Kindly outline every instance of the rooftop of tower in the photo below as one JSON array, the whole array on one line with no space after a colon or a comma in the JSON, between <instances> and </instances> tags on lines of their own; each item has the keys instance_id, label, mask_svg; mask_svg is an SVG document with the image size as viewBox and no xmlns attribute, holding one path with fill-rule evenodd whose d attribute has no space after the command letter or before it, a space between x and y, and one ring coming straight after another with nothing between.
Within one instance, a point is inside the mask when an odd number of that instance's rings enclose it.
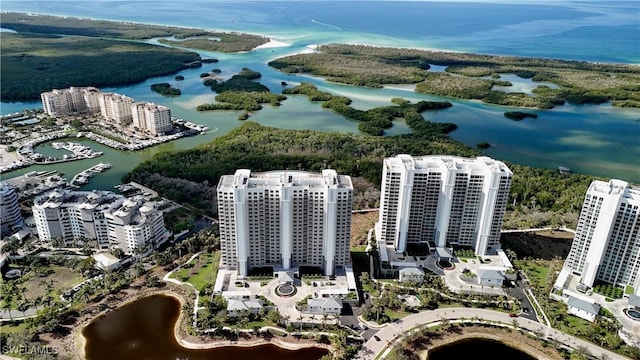
<instances>
[{"instance_id":1,"label":"rooftop of tower","mask_svg":"<svg viewBox=\"0 0 640 360\"><path fill-rule=\"evenodd\" d=\"M240 188L244 187L249 188L282 187L288 186L293 187L320 188L343 188L352 189L353 187L350 177L345 175L338 175L335 170L324 170L320 173L287 170L253 173L249 170L245 169L238 169L234 175L226 175L221 177L218 188Z\"/></svg>"},{"instance_id":2,"label":"rooftop of tower","mask_svg":"<svg viewBox=\"0 0 640 360\"><path fill-rule=\"evenodd\" d=\"M640 202L640 188L633 187L627 182L622 180L616 179L610 179L607 183L606 181L594 180L590 185L588 191L590 193L599 193L603 195L620 196L627 199Z\"/></svg>"},{"instance_id":3,"label":"rooftop of tower","mask_svg":"<svg viewBox=\"0 0 640 360\"><path fill-rule=\"evenodd\" d=\"M419 170L423 171L432 170L458 170L462 171L481 170L488 170L494 173L504 173L511 174L511 171L503 162L486 157L468 158L444 155L435 155L414 157L406 154L401 154L384 160L384 165L387 170L396 171L408 171Z\"/></svg>"}]
</instances>

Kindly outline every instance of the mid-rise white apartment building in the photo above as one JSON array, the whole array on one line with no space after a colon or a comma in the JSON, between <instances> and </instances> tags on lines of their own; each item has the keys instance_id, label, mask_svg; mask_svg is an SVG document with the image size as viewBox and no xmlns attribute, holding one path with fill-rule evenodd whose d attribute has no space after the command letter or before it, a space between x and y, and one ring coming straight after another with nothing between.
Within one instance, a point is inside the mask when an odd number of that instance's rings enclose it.
<instances>
[{"instance_id":1,"label":"mid-rise white apartment building","mask_svg":"<svg viewBox=\"0 0 640 360\"><path fill-rule=\"evenodd\" d=\"M99 100L101 115L108 120L115 122L121 125L127 125L132 122L132 118L133 99L124 95L113 93L101 93Z\"/></svg>"},{"instance_id":2,"label":"mid-rise white apartment building","mask_svg":"<svg viewBox=\"0 0 640 360\"><path fill-rule=\"evenodd\" d=\"M93 248L102 249L120 248L127 254L135 254L137 250L152 250L168 238L168 232L165 228L162 213L158 210L155 202L147 201L141 197L125 198L124 196L105 191L83 191L55 190L36 198L32 210L38 234L41 241L50 241L55 238L59 247L82 247L83 242L89 241Z\"/></svg>"},{"instance_id":3,"label":"mid-rise white apartment building","mask_svg":"<svg viewBox=\"0 0 640 360\"><path fill-rule=\"evenodd\" d=\"M9 184L4 182L0 182L0 211L1 229L0 234L3 238L12 234L13 230L21 226L23 222L23 219L20 210L18 195L17 194L14 187Z\"/></svg>"},{"instance_id":4,"label":"mid-rise white apartment building","mask_svg":"<svg viewBox=\"0 0 640 360\"><path fill-rule=\"evenodd\" d=\"M321 174L296 171L278 171L252 174L250 170L240 169L233 175L222 176L217 187L219 221L222 255L221 264L238 272L238 276L247 276L250 269L258 267L272 267L276 270L286 270L301 266L321 267L327 276L335 275L335 267L350 264L349 250L353 185L349 176L338 175L335 170L323 170Z\"/></svg>"},{"instance_id":5,"label":"mid-rise white apartment building","mask_svg":"<svg viewBox=\"0 0 640 360\"><path fill-rule=\"evenodd\" d=\"M564 265L564 269L574 275L580 276L580 283L591 287L598 282L603 282L618 286L633 286L639 296L640 293L640 189L630 187L626 181L613 179L608 182L596 180L591 183L586 193L571 249Z\"/></svg>"},{"instance_id":6,"label":"mid-rise white apartment building","mask_svg":"<svg viewBox=\"0 0 640 360\"><path fill-rule=\"evenodd\" d=\"M51 91L41 93L41 99L43 107L45 113L51 116L72 115L70 114L87 113L91 114L99 112L99 98L100 90L93 87L72 87L65 89L55 89Z\"/></svg>"},{"instance_id":7,"label":"mid-rise white apartment building","mask_svg":"<svg viewBox=\"0 0 640 360\"><path fill-rule=\"evenodd\" d=\"M397 253L405 252L410 245L427 245L431 248L447 248L452 246L471 247L478 256L493 253L500 248L500 232L508 199L512 176L510 169L503 163L487 157L465 158L450 156L433 156L413 157L409 155L398 155L384 160L383 169L379 219L375 227L377 241L393 247Z\"/></svg>"},{"instance_id":8,"label":"mid-rise white apartment building","mask_svg":"<svg viewBox=\"0 0 640 360\"><path fill-rule=\"evenodd\" d=\"M153 135L163 135L171 131L173 127L171 121L171 112L168 107L145 102L139 102L133 104L132 114L133 122L132 126L140 131L146 131Z\"/></svg>"}]
</instances>

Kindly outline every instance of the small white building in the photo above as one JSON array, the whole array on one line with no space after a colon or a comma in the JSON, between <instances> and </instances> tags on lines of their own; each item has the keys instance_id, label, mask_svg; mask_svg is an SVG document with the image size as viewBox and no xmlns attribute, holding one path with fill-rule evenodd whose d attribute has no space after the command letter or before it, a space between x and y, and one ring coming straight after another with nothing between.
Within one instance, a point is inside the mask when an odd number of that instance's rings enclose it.
<instances>
[{"instance_id":1,"label":"small white building","mask_svg":"<svg viewBox=\"0 0 640 360\"><path fill-rule=\"evenodd\" d=\"M339 298L335 298L332 297L328 298L308 299L307 303L308 307L308 312L316 314L340 314L342 310L343 304L342 300Z\"/></svg>"},{"instance_id":2,"label":"small white building","mask_svg":"<svg viewBox=\"0 0 640 360\"><path fill-rule=\"evenodd\" d=\"M278 282L281 284L288 284L290 285L294 284L294 276L293 272L287 271L282 271L278 272Z\"/></svg>"},{"instance_id":3,"label":"small white building","mask_svg":"<svg viewBox=\"0 0 640 360\"><path fill-rule=\"evenodd\" d=\"M595 321L595 319L599 312L601 307L594 302L579 298L571 296L567 299L568 314L574 315L581 318L591 322Z\"/></svg>"},{"instance_id":4,"label":"small white building","mask_svg":"<svg viewBox=\"0 0 640 360\"><path fill-rule=\"evenodd\" d=\"M263 306L261 302L257 300L249 300L229 299L227 305L227 309L226 309L228 317L233 317L242 316L248 314L255 314L259 313Z\"/></svg>"},{"instance_id":5,"label":"small white building","mask_svg":"<svg viewBox=\"0 0 640 360\"><path fill-rule=\"evenodd\" d=\"M636 310L640 310L640 295L631 294L628 299L628 304L631 308L635 308Z\"/></svg>"},{"instance_id":6,"label":"small white building","mask_svg":"<svg viewBox=\"0 0 640 360\"><path fill-rule=\"evenodd\" d=\"M411 282L422 283L424 279L424 271L418 268L414 267L404 268L399 270L399 282L406 282L410 281Z\"/></svg>"},{"instance_id":7,"label":"small white building","mask_svg":"<svg viewBox=\"0 0 640 360\"><path fill-rule=\"evenodd\" d=\"M101 269L108 271L112 271L118 269L122 265L119 259L113 255L107 252L100 252L102 253L97 253L92 256L96 262L96 266Z\"/></svg>"},{"instance_id":8,"label":"small white building","mask_svg":"<svg viewBox=\"0 0 640 360\"><path fill-rule=\"evenodd\" d=\"M502 287L505 278L501 271L490 269L477 269L478 280L478 284L482 286L487 286Z\"/></svg>"}]
</instances>

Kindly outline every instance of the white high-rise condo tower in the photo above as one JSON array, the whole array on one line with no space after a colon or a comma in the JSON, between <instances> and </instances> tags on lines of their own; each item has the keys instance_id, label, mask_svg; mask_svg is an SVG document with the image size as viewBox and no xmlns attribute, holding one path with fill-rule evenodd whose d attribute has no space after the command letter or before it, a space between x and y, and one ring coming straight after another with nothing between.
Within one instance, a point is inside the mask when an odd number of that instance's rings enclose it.
<instances>
[{"instance_id":1,"label":"white high-rise condo tower","mask_svg":"<svg viewBox=\"0 0 640 360\"><path fill-rule=\"evenodd\" d=\"M580 283L591 287L598 282L603 282L618 286L633 286L637 295L640 295L640 189L630 187L628 183L620 180L613 179L608 182L595 180L589 186L583 204L571 249L563 268L580 277Z\"/></svg>"},{"instance_id":2,"label":"white high-rise condo tower","mask_svg":"<svg viewBox=\"0 0 640 360\"><path fill-rule=\"evenodd\" d=\"M350 240L353 185L349 176L338 175L335 170L323 170L321 174L296 171L278 171L252 174L250 170L240 169L233 175L222 176L217 187L219 221L222 255L221 264L237 271L239 276L246 276L252 268L271 267L275 270L286 270L301 266L321 267L326 275L335 275L335 267L350 264L349 244Z\"/></svg>"},{"instance_id":3,"label":"white high-rise condo tower","mask_svg":"<svg viewBox=\"0 0 640 360\"><path fill-rule=\"evenodd\" d=\"M0 235L3 237L11 235L14 230L23 224L23 219L21 214L18 196L13 186L4 182L0 182L0 212L1 228Z\"/></svg>"},{"instance_id":4,"label":"white high-rise condo tower","mask_svg":"<svg viewBox=\"0 0 640 360\"><path fill-rule=\"evenodd\" d=\"M505 164L487 157L465 158L450 156L431 156L413 157L409 155L398 155L384 160L383 169L379 219L375 227L377 240L394 248L397 253L405 252L411 245L424 246L428 245L430 249L456 246L473 248L477 255L491 254L500 248L500 234L511 183L512 173Z\"/></svg>"}]
</instances>

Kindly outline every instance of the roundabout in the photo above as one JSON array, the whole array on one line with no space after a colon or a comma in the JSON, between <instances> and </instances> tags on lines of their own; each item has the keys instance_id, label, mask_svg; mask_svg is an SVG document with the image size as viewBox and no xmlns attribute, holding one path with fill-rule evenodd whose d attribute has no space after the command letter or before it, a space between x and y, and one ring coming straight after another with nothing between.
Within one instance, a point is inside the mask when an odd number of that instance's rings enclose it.
<instances>
[{"instance_id":1,"label":"roundabout","mask_svg":"<svg viewBox=\"0 0 640 360\"><path fill-rule=\"evenodd\" d=\"M637 310L632 308L628 308L623 310L624 314L631 319L635 321L640 321L640 311Z\"/></svg>"},{"instance_id":2,"label":"roundabout","mask_svg":"<svg viewBox=\"0 0 640 360\"><path fill-rule=\"evenodd\" d=\"M443 259L439 259L436 263L437 266L442 269L447 270L453 270L455 267L453 263L448 260Z\"/></svg>"},{"instance_id":3,"label":"roundabout","mask_svg":"<svg viewBox=\"0 0 640 360\"><path fill-rule=\"evenodd\" d=\"M275 288L275 292L277 296L284 297L290 297L296 294L297 290L295 286L291 284L280 284Z\"/></svg>"}]
</instances>

